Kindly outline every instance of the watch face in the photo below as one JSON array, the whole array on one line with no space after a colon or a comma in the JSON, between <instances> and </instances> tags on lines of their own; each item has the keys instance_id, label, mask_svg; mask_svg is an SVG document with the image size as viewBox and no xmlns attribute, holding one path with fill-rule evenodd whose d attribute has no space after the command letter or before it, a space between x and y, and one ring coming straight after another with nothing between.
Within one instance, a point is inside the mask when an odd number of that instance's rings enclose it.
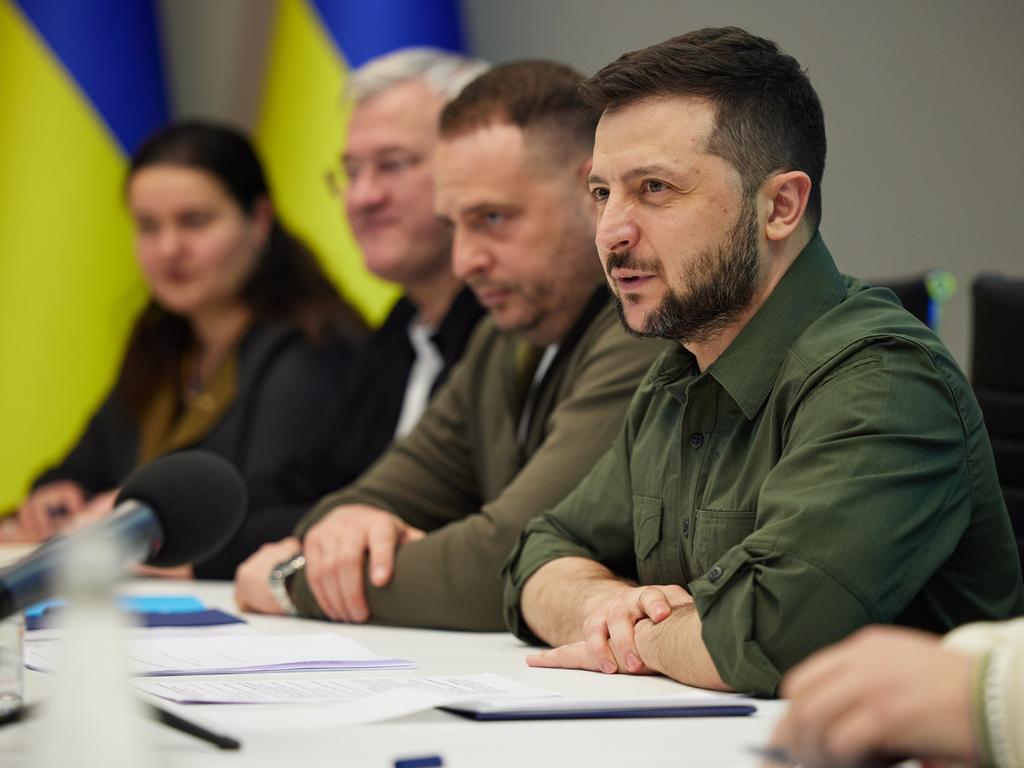
<instances>
[{"instance_id":1,"label":"watch face","mask_svg":"<svg viewBox=\"0 0 1024 768\"><path fill-rule=\"evenodd\" d=\"M270 574L268 581L270 591L275 601L285 614L294 615L298 612L287 590L287 578L297 570L296 558L275 567Z\"/></svg>"}]
</instances>

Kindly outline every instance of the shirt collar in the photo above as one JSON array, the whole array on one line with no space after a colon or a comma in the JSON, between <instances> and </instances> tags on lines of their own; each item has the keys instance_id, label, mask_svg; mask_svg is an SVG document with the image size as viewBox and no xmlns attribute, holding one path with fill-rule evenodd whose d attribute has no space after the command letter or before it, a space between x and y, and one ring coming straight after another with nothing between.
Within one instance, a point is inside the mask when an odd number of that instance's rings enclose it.
<instances>
[{"instance_id":1,"label":"shirt collar","mask_svg":"<svg viewBox=\"0 0 1024 768\"><path fill-rule=\"evenodd\" d=\"M820 235L816 233L782 278L769 297L725 351L707 370L731 396L748 419L754 418L772 389L779 369L786 354L796 340L810 324L841 301L845 293L845 283ZM664 357L654 380L655 385L668 389L683 376L691 375L697 371L693 355L680 345Z\"/></svg>"},{"instance_id":2,"label":"shirt collar","mask_svg":"<svg viewBox=\"0 0 1024 768\"><path fill-rule=\"evenodd\" d=\"M464 286L456 296L432 339L446 359L460 355L465 343L465 338L485 312L470 288Z\"/></svg>"},{"instance_id":3,"label":"shirt collar","mask_svg":"<svg viewBox=\"0 0 1024 768\"><path fill-rule=\"evenodd\" d=\"M840 303L845 293L845 283L820 235L816 233L782 278L769 297L725 351L707 370L721 384L740 407L747 419L754 418L772 389L784 357L804 330L827 311Z\"/></svg>"}]
</instances>

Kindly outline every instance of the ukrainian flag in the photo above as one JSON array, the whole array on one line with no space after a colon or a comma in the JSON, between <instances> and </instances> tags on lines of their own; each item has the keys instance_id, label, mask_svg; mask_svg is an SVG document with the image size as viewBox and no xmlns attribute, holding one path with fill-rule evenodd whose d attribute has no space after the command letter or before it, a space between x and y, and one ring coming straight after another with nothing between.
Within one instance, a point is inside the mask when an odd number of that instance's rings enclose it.
<instances>
[{"instance_id":1,"label":"ukrainian flag","mask_svg":"<svg viewBox=\"0 0 1024 768\"><path fill-rule=\"evenodd\" d=\"M456 51L464 50L457 0L278 0L257 138L281 218L320 255L328 272L346 295L374 325L383 319L397 295L397 289L366 272L349 227L343 222L339 204L328 192L324 175L340 154L347 119L339 102L347 71L374 57L402 47L425 45Z\"/></svg>"},{"instance_id":2,"label":"ukrainian flag","mask_svg":"<svg viewBox=\"0 0 1024 768\"><path fill-rule=\"evenodd\" d=\"M150 0L0 0L0 363L4 368L0 381L0 510L18 503L33 475L65 454L114 379L128 331L144 300L144 287L134 261L130 224L122 195L128 155L141 139L168 120L167 101L158 42L155 8Z\"/></svg>"}]
</instances>

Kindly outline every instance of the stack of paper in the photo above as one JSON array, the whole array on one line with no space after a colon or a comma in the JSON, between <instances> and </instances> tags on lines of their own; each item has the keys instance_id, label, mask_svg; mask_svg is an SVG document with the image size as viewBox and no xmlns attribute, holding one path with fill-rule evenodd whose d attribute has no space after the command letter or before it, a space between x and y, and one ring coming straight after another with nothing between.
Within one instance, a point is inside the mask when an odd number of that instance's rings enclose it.
<instances>
[{"instance_id":1,"label":"stack of paper","mask_svg":"<svg viewBox=\"0 0 1024 768\"><path fill-rule=\"evenodd\" d=\"M486 673L474 675L427 677L291 678L162 680L139 680L134 685L143 691L180 703L216 703L223 706L204 709L203 718L224 728L247 732L327 728L385 720L481 696L492 699L528 697L532 700L559 694L522 684L495 674Z\"/></svg>"},{"instance_id":2,"label":"stack of paper","mask_svg":"<svg viewBox=\"0 0 1024 768\"><path fill-rule=\"evenodd\" d=\"M226 674L283 671L318 671L415 667L411 661L378 656L354 641L328 632L300 635L221 635L206 637L164 637L156 639L134 639L126 644L129 674L145 676L212 674ZM51 672L58 667L61 643L54 641L26 644L25 666L44 672Z\"/></svg>"}]
</instances>

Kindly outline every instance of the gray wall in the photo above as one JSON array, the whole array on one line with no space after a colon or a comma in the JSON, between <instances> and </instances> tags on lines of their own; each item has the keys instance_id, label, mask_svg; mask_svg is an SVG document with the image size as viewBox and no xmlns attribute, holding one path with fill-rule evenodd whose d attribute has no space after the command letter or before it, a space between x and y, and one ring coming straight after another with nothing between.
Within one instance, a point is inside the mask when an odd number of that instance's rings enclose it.
<instances>
[{"instance_id":1,"label":"gray wall","mask_svg":"<svg viewBox=\"0 0 1024 768\"><path fill-rule=\"evenodd\" d=\"M978 3L921 0L844 2L840 0L790 0L768 3L757 0L619 0L463 0L473 52L496 62L525 57L557 58L591 73L618 54L700 26L735 24L775 40L807 68L824 105L830 141L828 166L823 184L825 210L822 231L844 272L876 279L902 277L940 266L955 273L961 290L948 307L942 335L963 365L969 364L969 284L978 271L999 271L1024 276L1024 258L1016 229L1024 219L1019 180L1024 179L1024 100L1021 96L1024 73L1024 4L1016 0L988 0ZM167 50L177 113L214 116L251 126L257 113L264 52L271 24L273 0L163 0Z\"/></svg>"}]
</instances>

